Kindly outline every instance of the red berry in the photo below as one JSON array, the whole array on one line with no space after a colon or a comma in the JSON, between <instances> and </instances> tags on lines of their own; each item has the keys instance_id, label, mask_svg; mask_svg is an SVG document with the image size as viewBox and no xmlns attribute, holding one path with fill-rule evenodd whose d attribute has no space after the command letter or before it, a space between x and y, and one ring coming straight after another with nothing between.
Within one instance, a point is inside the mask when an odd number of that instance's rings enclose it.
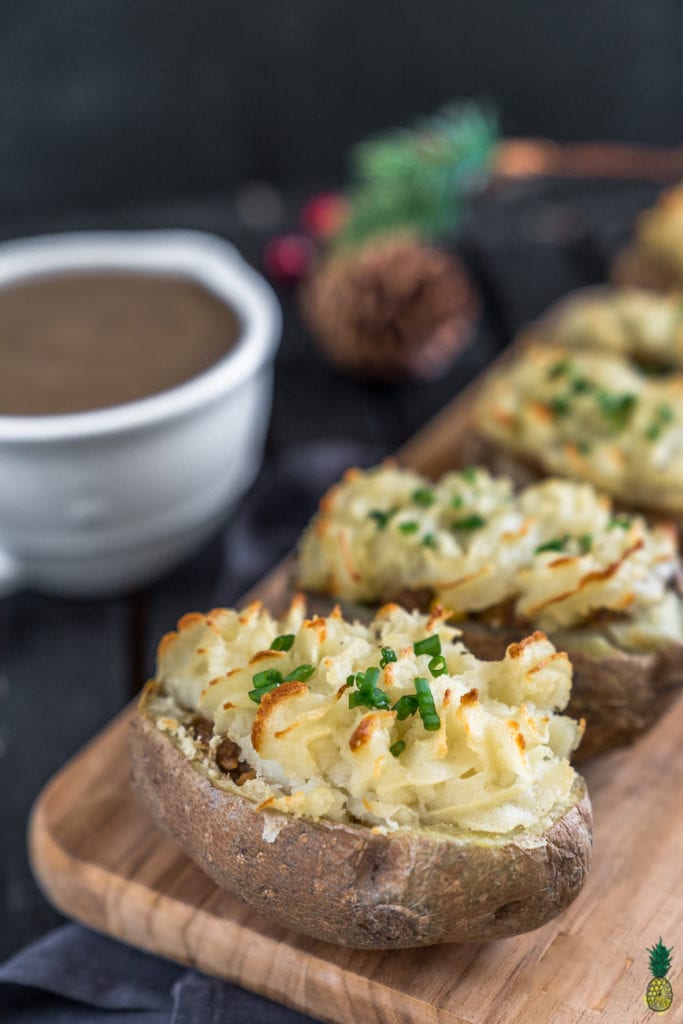
<instances>
[{"instance_id":1,"label":"red berry","mask_svg":"<svg viewBox=\"0 0 683 1024\"><path fill-rule=\"evenodd\" d=\"M272 280L282 284L292 284L298 282L310 269L317 253L316 245L310 238L300 234L290 234L274 237L266 246L263 256L263 261L266 272Z\"/></svg>"},{"instance_id":2,"label":"red berry","mask_svg":"<svg viewBox=\"0 0 683 1024\"><path fill-rule=\"evenodd\" d=\"M339 231L347 217L348 211L348 203L345 197L337 193L321 193L310 198L303 206L300 215L301 226L314 238L327 238Z\"/></svg>"}]
</instances>

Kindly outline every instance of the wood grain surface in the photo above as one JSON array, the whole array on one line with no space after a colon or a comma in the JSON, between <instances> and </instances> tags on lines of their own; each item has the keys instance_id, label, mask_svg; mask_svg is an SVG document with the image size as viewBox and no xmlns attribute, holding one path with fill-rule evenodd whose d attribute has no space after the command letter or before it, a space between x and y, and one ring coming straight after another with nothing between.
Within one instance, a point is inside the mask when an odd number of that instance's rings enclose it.
<instances>
[{"instance_id":1,"label":"wood grain surface","mask_svg":"<svg viewBox=\"0 0 683 1024\"><path fill-rule=\"evenodd\" d=\"M660 937L675 950L670 976L675 1000L666 1020L683 1022L683 761L683 702L679 701L666 717L634 747L595 761L586 771L596 817L594 864L585 889L567 912L535 933L482 946L454 945L382 953L333 947L274 927L220 890L155 827L130 791L125 744L130 710L124 712L48 784L34 807L28 833L33 870L48 898L67 914L109 935L224 978L334 1024L437 1024L497 1024L559 1024L590 1021L620 1024L652 1020L643 997L649 978L646 948ZM402 462L436 475L458 461L458 448L466 427L474 391L465 392L399 453ZM277 609L289 593L290 567L286 560L251 593Z\"/></svg>"}]
</instances>

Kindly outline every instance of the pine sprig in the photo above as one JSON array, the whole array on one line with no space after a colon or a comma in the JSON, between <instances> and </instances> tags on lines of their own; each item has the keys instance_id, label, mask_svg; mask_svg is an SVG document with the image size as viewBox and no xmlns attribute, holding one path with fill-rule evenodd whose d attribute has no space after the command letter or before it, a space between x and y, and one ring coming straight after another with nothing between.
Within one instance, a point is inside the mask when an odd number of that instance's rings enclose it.
<instances>
[{"instance_id":1,"label":"pine sprig","mask_svg":"<svg viewBox=\"0 0 683 1024\"><path fill-rule=\"evenodd\" d=\"M396 231L412 232L423 238L438 238L458 225L471 192L486 179L500 135L497 118L490 109L474 102L450 105L437 114L416 124L413 128L395 130L361 143L352 152L352 182L349 194L349 215L342 230L335 240L337 244L357 245L376 235Z\"/></svg>"},{"instance_id":2,"label":"pine sprig","mask_svg":"<svg viewBox=\"0 0 683 1024\"><path fill-rule=\"evenodd\" d=\"M664 978L670 969L671 963L671 955L673 947L669 948L665 947L660 936L659 942L648 949L650 970L653 977L660 978Z\"/></svg>"}]
</instances>

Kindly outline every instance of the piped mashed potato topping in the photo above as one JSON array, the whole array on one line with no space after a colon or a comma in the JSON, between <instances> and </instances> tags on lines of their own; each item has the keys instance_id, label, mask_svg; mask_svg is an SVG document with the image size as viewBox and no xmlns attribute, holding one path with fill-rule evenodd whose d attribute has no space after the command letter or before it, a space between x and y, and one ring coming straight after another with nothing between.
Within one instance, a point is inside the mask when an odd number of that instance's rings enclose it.
<instances>
[{"instance_id":1,"label":"piped mashed potato topping","mask_svg":"<svg viewBox=\"0 0 683 1024\"><path fill-rule=\"evenodd\" d=\"M387 604L369 626L345 621L337 610L327 618L305 619L304 601L296 598L285 620L277 621L257 603L240 613L225 609L182 618L177 632L167 635L159 646L157 678L161 691L151 709L158 725L213 783L257 801L261 808L341 822L359 822L383 830L422 827L495 839L522 831L541 834L573 801L572 790L576 775L567 758L580 741L583 726L556 712L566 707L571 687L571 664L540 632L510 647L500 662L481 662L465 649L439 611L429 617ZM220 772L203 747L194 741L193 724L197 714L213 722L212 749L225 738L236 744L256 775L238 788ZM425 706L416 707L416 688L430 693ZM272 688L261 694L265 672L274 672Z\"/></svg>"},{"instance_id":2,"label":"piped mashed potato topping","mask_svg":"<svg viewBox=\"0 0 683 1024\"><path fill-rule=\"evenodd\" d=\"M556 312L551 311L545 332L551 341L570 348L603 350L618 355L624 355L650 368L683 368L683 300L680 295L661 295L638 288L613 288L579 294L575 297L563 302Z\"/></svg>"},{"instance_id":3,"label":"piped mashed potato topping","mask_svg":"<svg viewBox=\"0 0 683 1024\"><path fill-rule=\"evenodd\" d=\"M532 345L501 373L495 374L483 389L476 407L476 426L480 433L516 455L533 460L547 471L587 480L625 503L640 505L679 515L683 512L683 375L650 378L633 367L625 358L601 352L579 351L560 346Z\"/></svg>"},{"instance_id":4,"label":"piped mashed potato topping","mask_svg":"<svg viewBox=\"0 0 683 1024\"><path fill-rule=\"evenodd\" d=\"M683 605L670 585L678 569L676 529L668 523L649 527L641 516L614 515L610 500L587 484L552 478L514 494L510 479L492 477L486 470L473 468L447 474L433 485L414 472L387 464L367 471L352 470L322 498L320 510L303 535L299 549L298 584L306 589L323 591L345 599L373 602L392 599L425 588L441 605L460 616L484 611L506 603L512 619L552 632L591 623L602 613L599 631L623 649L652 649L683 637Z\"/></svg>"}]
</instances>

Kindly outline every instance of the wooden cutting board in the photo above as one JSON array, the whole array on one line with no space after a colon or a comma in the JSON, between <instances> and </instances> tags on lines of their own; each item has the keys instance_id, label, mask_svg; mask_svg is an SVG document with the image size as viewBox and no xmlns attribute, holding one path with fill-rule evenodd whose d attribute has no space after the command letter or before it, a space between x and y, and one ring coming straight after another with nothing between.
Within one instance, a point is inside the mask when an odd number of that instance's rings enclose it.
<instances>
[{"instance_id":1,"label":"wooden cutting board","mask_svg":"<svg viewBox=\"0 0 683 1024\"><path fill-rule=\"evenodd\" d=\"M683 1023L683 701L679 701L659 725L634 747L598 760L586 770L596 818L594 862L586 887L566 913L533 934L483 945L450 945L385 953L336 948L275 927L217 888L184 854L159 832L136 801L129 786L125 742L131 710L126 710L48 784L36 802L28 832L34 873L48 898L68 915L131 944L196 967L335 1024L566 1024L589 1021L622 1024L653 1020L643 998L649 977L646 949L661 937L674 951L670 977L675 999L666 1019ZM458 441L466 431L473 389L454 402L401 452L402 461L435 475L457 462ZM252 593L276 609L288 591L288 566L284 563Z\"/></svg>"}]
</instances>

